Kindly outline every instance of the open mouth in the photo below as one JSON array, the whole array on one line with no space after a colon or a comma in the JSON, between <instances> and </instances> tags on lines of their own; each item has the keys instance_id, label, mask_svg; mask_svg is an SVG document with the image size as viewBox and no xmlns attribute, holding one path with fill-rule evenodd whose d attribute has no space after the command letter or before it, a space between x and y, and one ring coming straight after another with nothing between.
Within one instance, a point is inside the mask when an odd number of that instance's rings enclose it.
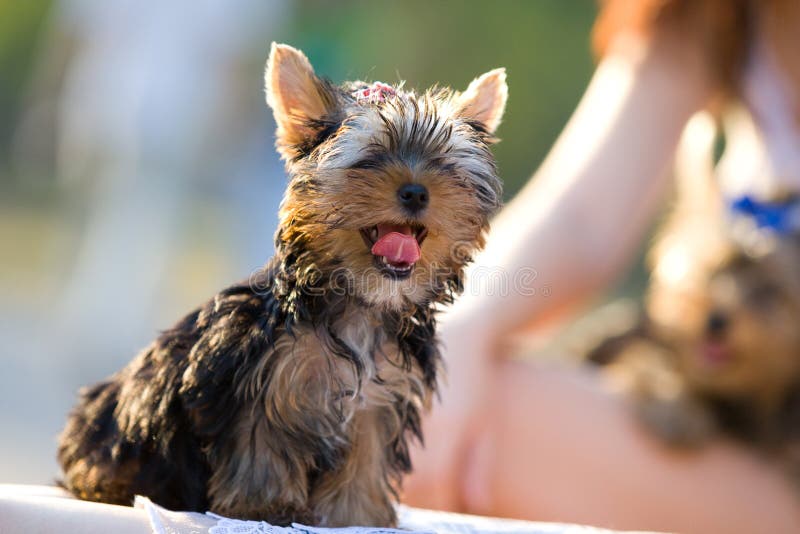
<instances>
[{"instance_id":1,"label":"open mouth","mask_svg":"<svg viewBox=\"0 0 800 534\"><path fill-rule=\"evenodd\" d=\"M707 339L701 344L700 351L702 363L707 367L713 369L718 369L731 363L734 356L732 348L723 342L711 339Z\"/></svg>"},{"instance_id":2,"label":"open mouth","mask_svg":"<svg viewBox=\"0 0 800 534\"><path fill-rule=\"evenodd\" d=\"M424 226L415 223L404 225L382 223L369 227L362 228L360 232L365 243L372 254L375 265L384 275L395 279L403 279L408 277L421 256L420 246L427 235L427 230Z\"/></svg>"}]
</instances>

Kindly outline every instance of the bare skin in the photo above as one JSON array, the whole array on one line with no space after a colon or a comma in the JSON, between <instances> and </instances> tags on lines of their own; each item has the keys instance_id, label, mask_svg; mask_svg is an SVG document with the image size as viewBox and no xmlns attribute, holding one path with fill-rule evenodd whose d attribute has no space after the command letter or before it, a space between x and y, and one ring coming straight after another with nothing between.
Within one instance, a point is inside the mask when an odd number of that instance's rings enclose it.
<instances>
[{"instance_id":1,"label":"bare skin","mask_svg":"<svg viewBox=\"0 0 800 534\"><path fill-rule=\"evenodd\" d=\"M652 43L648 46L626 43L626 54L612 54L602 61L575 114L536 176L495 220L486 251L478 258L466 293L442 319L440 333L445 349L449 378L440 402L425 423L426 448L414 450L415 473L405 482L406 502L412 505L528 519L579 522L617 528L712 532L795 531L800 529L800 510L795 493L774 469L732 444L718 443L695 455L678 455L655 444L630 423L624 405L603 393L589 378L508 361L501 341L514 333L569 313L601 291L628 263L663 198L674 151L687 120L707 104L713 90L705 69L683 43ZM524 281L534 294L511 290L506 295L473 281L487 271L508 273L509 279L524 269L535 268L536 278Z\"/></svg>"},{"instance_id":2,"label":"bare skin","mask_svg":"<svg viewBox=\"0 0 800 534\"><path fill-rule=\"evenodd\" d=\"M683 453L668 449L640 431L618 400L601 391L593 378L565 370L539 369L520 363L509 363L499 372L497 395L505 409L490 420L485 432L477 441L467 483L466 504L475 513L551 521L564 521L625 529L707 533L714 532L794 532L800 530L800 510L794 493L781 474L739 446L724 441L697 453Z\"/></svg>"}]
</instances>

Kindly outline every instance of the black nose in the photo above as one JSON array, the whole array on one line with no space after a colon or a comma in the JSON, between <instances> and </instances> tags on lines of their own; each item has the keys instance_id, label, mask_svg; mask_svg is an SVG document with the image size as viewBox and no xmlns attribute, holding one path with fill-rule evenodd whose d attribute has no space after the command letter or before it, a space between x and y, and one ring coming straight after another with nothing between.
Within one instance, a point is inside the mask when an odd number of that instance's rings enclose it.
<instances>
[{"instance_id":1,"label":"black nose","mask_svg":"<svg viewBox=\"0 0 800 534\"><path fill-rule=\"evenodd\" d=\"M423 185L411 183L413 184L406 184L400 187L397 192L398 197L401 204L404 208L413 213L421 211L428 205L429 197L428 191Z\"/></svg>"},{"instance_id":2,"label":"black nose","mask_svg":"<svg viewBox=\"0 0 800 534\"><path fill-rule=\"evenodd\" d=\"M711 313L708 317L706 325L707 332L712 335L720 335L724 332L728 325L728 318L721 312L716 311Z\"/></svg>"}]
</instances>

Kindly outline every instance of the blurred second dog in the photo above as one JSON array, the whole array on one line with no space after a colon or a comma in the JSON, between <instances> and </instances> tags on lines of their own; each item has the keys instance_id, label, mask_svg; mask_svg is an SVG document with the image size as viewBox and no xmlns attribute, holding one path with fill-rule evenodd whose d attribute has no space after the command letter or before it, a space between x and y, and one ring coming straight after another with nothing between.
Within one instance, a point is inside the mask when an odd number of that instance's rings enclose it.
<instances>
[{"instance_id":1,"label":"blurred second dog","mask_svg":"<svg viewBox=\"0 0 800 534\"><path fill-rule=\"evenodd\" d=\"M678 446L699 446L720 433L744 441L800 472L800 416L800 234L785 224L796 204L791 198L761 204L750 199L726 204L715 183L710 150L700 157L684 154L678 166L678 200L651 251L652 274L644 311L636 325L619 335L606 338L589 353L588 360L603 366L603 373L613 386L629 396L640 421L666 442Z\"/></svg>"}]
</instances>

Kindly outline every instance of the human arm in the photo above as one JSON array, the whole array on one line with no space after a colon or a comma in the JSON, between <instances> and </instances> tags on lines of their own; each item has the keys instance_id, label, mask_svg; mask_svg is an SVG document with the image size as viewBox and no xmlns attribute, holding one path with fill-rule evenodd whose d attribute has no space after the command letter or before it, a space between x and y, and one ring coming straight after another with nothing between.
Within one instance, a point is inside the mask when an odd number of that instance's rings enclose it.
<instances>
[{"instance_id":1,"label":"human arm","mask_svg":"<svg viewBox=\"0 0 800 534\"><path fill-rule=\"evenodd\" d=\"M425 500L414 503L457 509L460 468L467 461L473 436L481 432L499 359L503 354L501 344L513 331L574 309L606 286L631 258L663 196L674 151L688 117L704 105L712 92L702 65L689 51L669 40L621 47L602 60L576 112L535 177L496 218L485 249L468 274L465 294L443 315L439 330L449 374L439 402L425 424L427 448L415 454L415 473L408 483L409 493L425 494ZM488 285L498 277L506 277L508 292ZM532 282L521 275L537 274Z\"/></svg>"}]
</instances>

